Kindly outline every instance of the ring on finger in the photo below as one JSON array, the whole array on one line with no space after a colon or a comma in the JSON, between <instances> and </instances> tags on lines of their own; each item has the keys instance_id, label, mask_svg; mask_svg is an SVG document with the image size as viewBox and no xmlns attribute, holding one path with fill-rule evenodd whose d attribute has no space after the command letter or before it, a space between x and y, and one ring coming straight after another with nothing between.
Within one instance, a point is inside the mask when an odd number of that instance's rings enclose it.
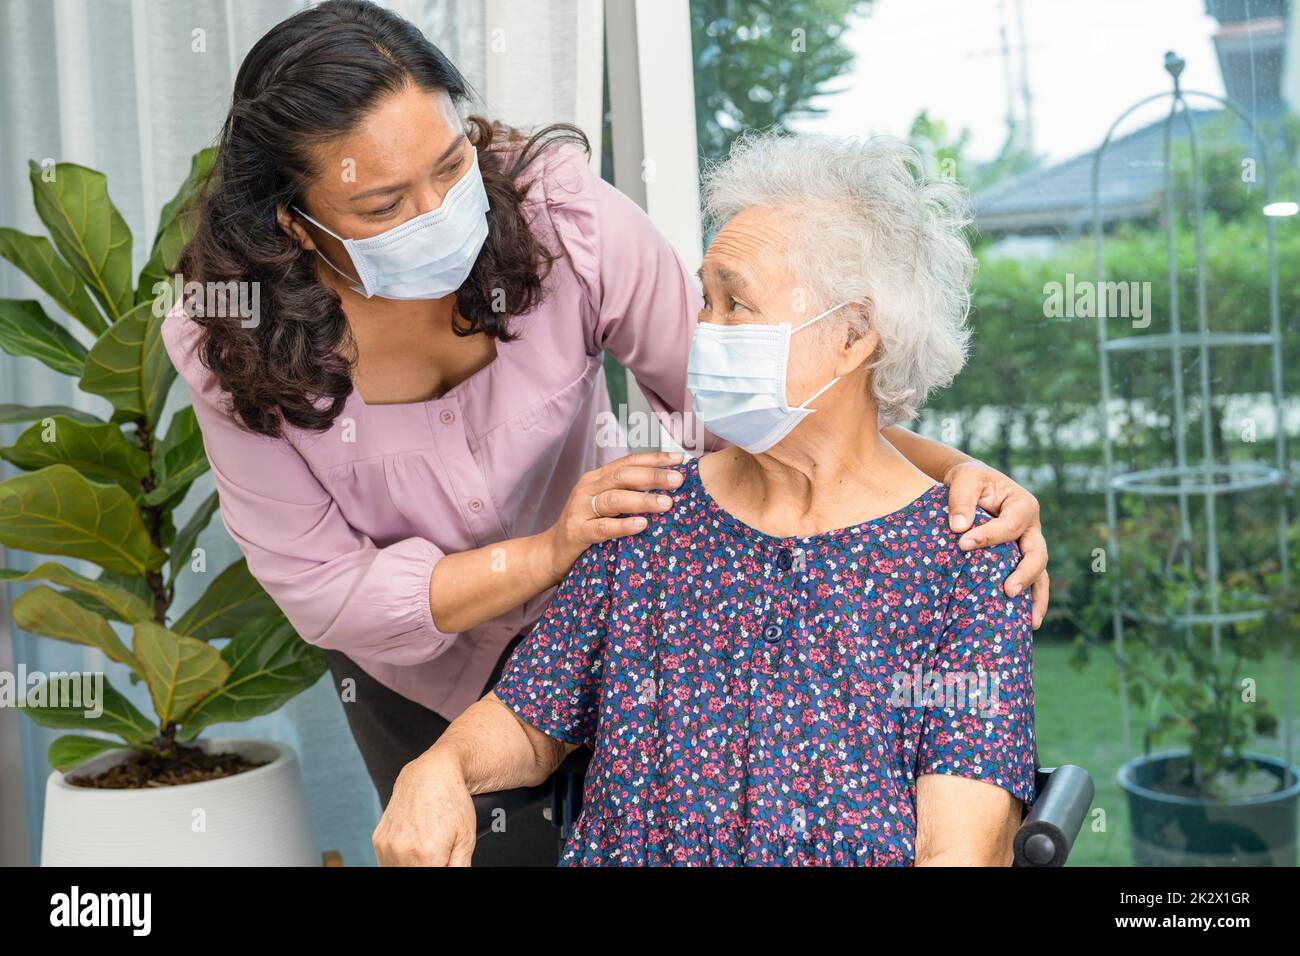
<instances>
[{"instance_id":1,"label":"ring on finger","mask_svg":"<svg viewBox=\"0 0 1300 956\"><path fill-rule=\"evenodd\" d=\"M602 519L604 516L599 509L597 500L598 496L594 494L591 499L591 507L595 516Z\"/></svg>"}]
</instances>

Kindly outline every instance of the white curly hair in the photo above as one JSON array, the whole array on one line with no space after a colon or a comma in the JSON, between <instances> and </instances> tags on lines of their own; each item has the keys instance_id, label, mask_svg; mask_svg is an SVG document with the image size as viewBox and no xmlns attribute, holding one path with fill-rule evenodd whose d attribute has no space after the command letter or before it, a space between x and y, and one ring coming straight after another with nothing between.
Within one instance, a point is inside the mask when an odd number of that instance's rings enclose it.
<instances>
[{"instance_id":1,"label":"white curly hair","mask_svg":"<svg viewBox=\"0 0 1300 956\"><path fill-rule=\"evenodd\" d=\"M790 211L789 265L799 287L811 290L825 309L844 301L870 304L868 309L837 312L861 334L870 320L882 341L871 363L873 395L885 425L910 421L933 390L948 385L965 363L969 340L968 317L975 263L965 232L972 219L965 189L950 179L925 177L919 153L892 137L853 138L765 133L746 133L733 144L728 158L705 169L704 202L710 228L716 231L745 208L760 207Z\"/></svg>"}]
</instances>

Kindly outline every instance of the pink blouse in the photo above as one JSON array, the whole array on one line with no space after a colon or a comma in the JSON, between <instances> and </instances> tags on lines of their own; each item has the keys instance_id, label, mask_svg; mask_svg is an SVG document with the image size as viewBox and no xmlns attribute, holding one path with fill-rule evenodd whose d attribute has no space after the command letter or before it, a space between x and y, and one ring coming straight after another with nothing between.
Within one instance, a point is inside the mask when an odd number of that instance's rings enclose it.
<instances>
[{"instance_id":1,"label":"pink blouse","mask_svg":"<svg viewBox=\"0 0 1300 956\"><path fill-rule=\"evenodd\" d=\"M552 266L541 308L514 321L520 338L498 343L496 360L437 399L419 403L370 406L353 390L340 417L323 433L289 429L281 440L246 432L231 416L221 386L197 356L200 329L178 305L166 318L162 335L172 361L189 386L218 492L223 523L248 559L250 569L307 642L343 651L387 687L451 719L475 701L509 639L536 621L552 598L551 590L487 623L457 635L434 625L428 598L429 577L441 556L543 531L553 523L582 473L626 452L608 442L609 427L598 429L598 414L609 411L601 355L606 348L633 373L656 412L686 410L685 368L700 298L694 281L673 249L636 204L590 172L585 156L576 147L562 145L541 158L527 208L534 230L565 255Z\"/></svg>"}]
</instances>

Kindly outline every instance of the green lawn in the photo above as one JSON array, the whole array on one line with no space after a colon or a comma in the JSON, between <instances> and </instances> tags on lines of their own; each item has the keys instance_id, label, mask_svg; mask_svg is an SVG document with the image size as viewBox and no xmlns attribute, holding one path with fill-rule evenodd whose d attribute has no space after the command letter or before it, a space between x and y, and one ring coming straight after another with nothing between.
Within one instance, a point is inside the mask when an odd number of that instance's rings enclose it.
<instances>
[{"instance_id":1,"label":"green lawn","mask_svg":"<svg viewBox=\"0 0 1300 956\"><path fill-rule=\"evenodd\" d=\"M1118 694L1113 681L1114 664L1105 653L1094 653L1088 665L1081 670L1071 665L1072 648L1062 642L1044 642L1034 645L1036 724L1040 762L1047 767L1062 763L1078 764L1088 771L1097 785L1093 808L1071 852L1070 866L1131 866L1127 801L1116 782L1116 772L1125 759ZM1261 697L1266 693L1265 681L1277 680L1279 689L1284 669L1280 656L1261 667ZM1280 756L1283 749L1281 739L1260 738L1251 747L1256 751ZM1300 667L1293 661L1293 680L1300 695ZM1140 746L1140 721L1134 720L1134 746ZM1300 758L1300 739L1294 740L1292 759ZM1172 738L1159 749L1173 749L1177 742ZM1292 717L1293 739L1300 734L1300 729Z\"/></svg>"}]
</instances>

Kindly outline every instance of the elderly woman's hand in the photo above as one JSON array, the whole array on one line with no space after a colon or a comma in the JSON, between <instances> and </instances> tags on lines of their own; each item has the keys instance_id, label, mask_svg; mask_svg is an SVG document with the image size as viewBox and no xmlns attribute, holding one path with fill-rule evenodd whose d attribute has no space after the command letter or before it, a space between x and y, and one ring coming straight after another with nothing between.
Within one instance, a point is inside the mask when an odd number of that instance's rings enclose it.
<instances>
[{"instance_id":1,"label":"elderly woman's hand","mask_svg":"<svg viewBox=\"0 0 1300 956\"><path fill-rule=\"evenodd\" d=\"M944 474L943 481L949 488L950 527L955 532L966 532L958 543L965 551L1015 540L1021 551L1021 561L1003 585L1006 595L1014 597L1028 587L1032 588L1032 625L1037 630L1045 615L1049 600L1048 551L1040 523L1039 503L1034 495L1002 473L978 461L967 460L954 465ZM969 531L976 506L983 508L995 518Z\"/></svg>"},{"instance_id":2,"label":"elderly woman's hand","mask_svg":"<svg viewBox=\"0 0 1300 956\"><path fill-rule=\"evenodd\" d=\"M372 839L380 866L469 866L476 841L477 827L474 803L457 759L436 746L403 768L396 782L391 798Z\"/></svg>"}]
</instances>

